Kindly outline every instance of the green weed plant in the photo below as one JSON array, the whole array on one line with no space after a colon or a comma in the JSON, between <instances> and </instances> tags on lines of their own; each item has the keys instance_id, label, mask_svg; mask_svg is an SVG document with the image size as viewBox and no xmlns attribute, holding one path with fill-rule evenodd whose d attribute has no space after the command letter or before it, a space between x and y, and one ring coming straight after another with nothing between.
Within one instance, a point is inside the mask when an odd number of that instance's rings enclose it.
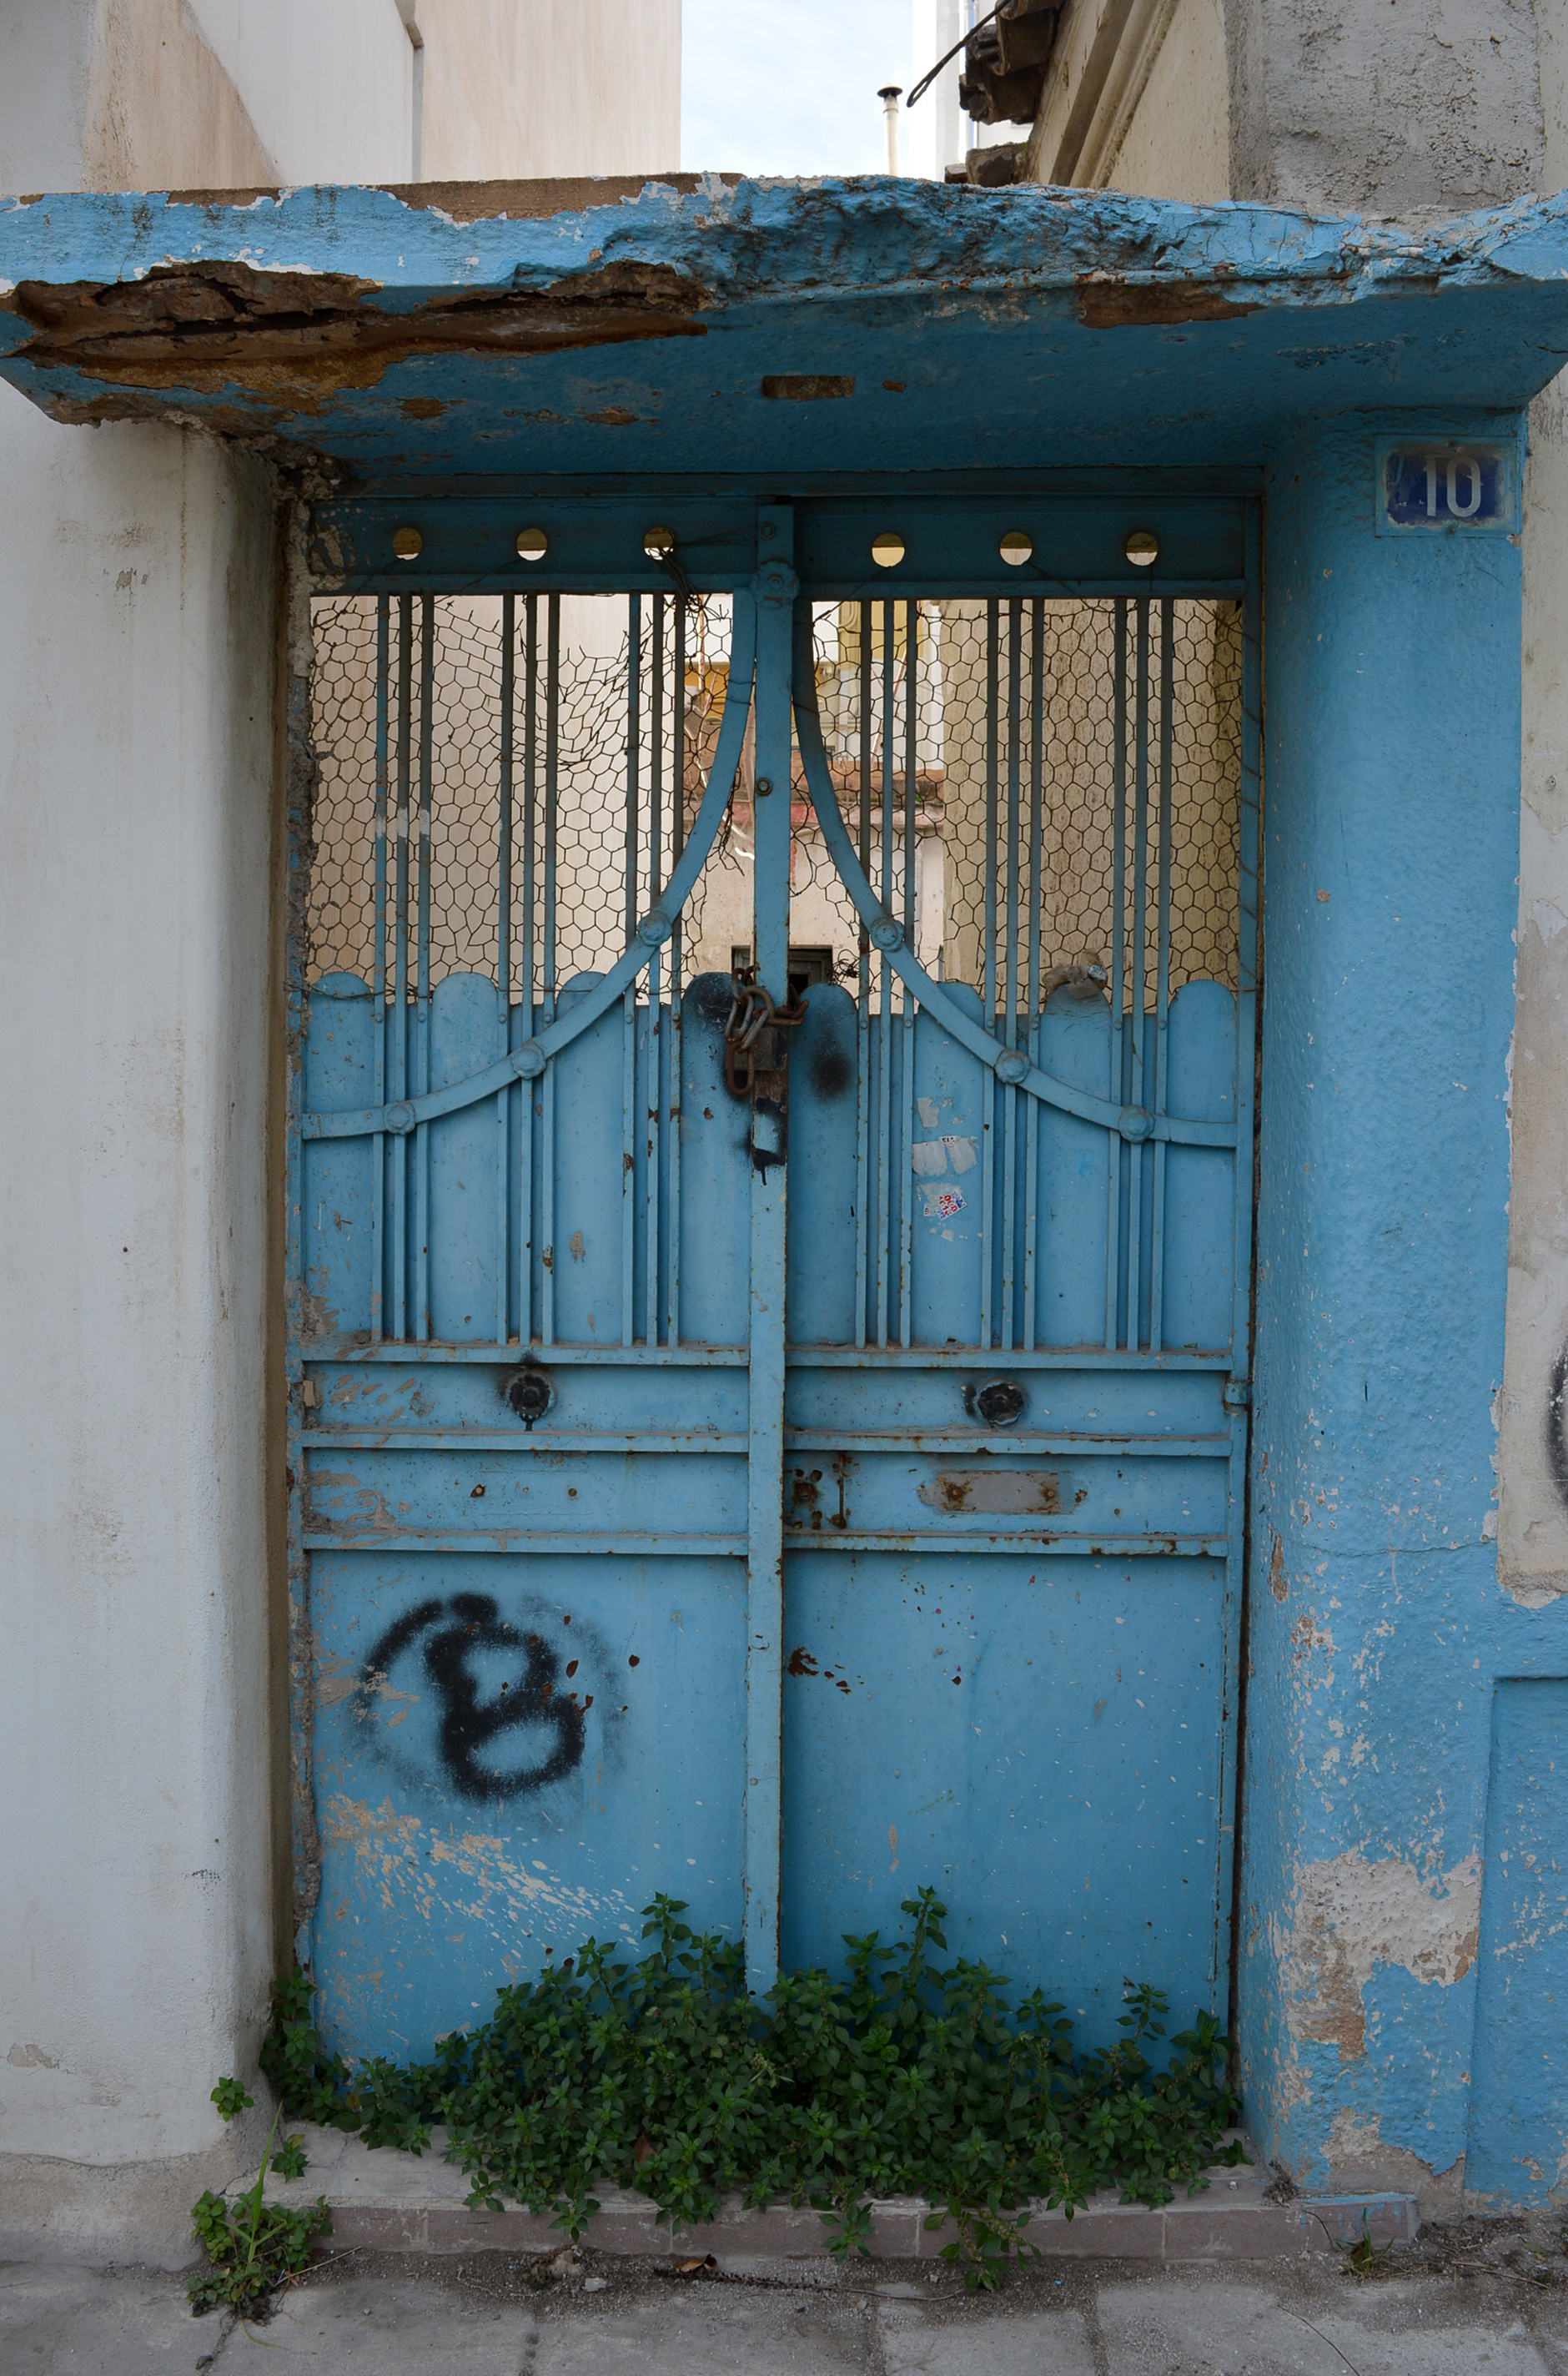
<instances>
[{"instance_id":1,"label":"green weed plant","mask_svg":"<svg viewBox=\"0 0 1568 2376\"><path fill-rule=\"evenodd\" d=\"M308 2265L315 2236L331 2225L325 2196L304 2211L263 2202L268 2168L275 2166L285 2178L302 2175L308 2163L298 2135L273 2149L284 2108L280 2103L275 2114L257 2179L234 2203L208 2189L192 2208L193 2232L207 2251L207 2263L187 2278L187 2292L196 2316L223 2307L244 2318L265 2313L277 2285ZM220 2078L209 2096L226 2123L255 2101L237 2078Z\"/></svg>"},{"instance_id":2,"label":"green weed plant","mask_svg":"<svg viewBox=\"0 0 1568 2376\"><path fill-rule=\"evenodd\" d=\"M1166 1999L1152 1986L1129 1983L1116 2045L1077 2053L1063 2007L1036 1990L1010 2010L1004 1977L962 1957L944 1966L945 1905L927 1887L903 1902L909 1935L885 1946L876 1932L848 1938L848 1978L815 1967L785 1973L762 2001L746 1993L741 1947L683 1924L685 1903L661 1895L644 1912L647 1952L635 1961L595 1941L534 1980L501 1989L489 2021L440 2040L431 2062L403 2066L372 2057L353 2070L325 2049L311 2016L314 1983L298 1969L279 1987L261 2066L291 2115L361 2134L368 2144L421 2153L440 2123L477 2207L516 2199L578 2239L600 2205L594 2191L607 2184L642 2193L681 2227L710 2221L728 2191L758 2206L778 2197L819 2210L828 2248L840 2257L869 2251L872 2202L912 2193L932 2204L928 2227L956 2229L944 2251L973 2285L990 2285L1010 2254L1022 2251L1031 2200L1075 2213L1102 2188L1154 2206L1206 2186L1208 2168L1247 2158L1225 2135L1239 2109L1224 2080L1226 2040L1209 2014L1165 2042Z\"/></svg>"}]
</instances>

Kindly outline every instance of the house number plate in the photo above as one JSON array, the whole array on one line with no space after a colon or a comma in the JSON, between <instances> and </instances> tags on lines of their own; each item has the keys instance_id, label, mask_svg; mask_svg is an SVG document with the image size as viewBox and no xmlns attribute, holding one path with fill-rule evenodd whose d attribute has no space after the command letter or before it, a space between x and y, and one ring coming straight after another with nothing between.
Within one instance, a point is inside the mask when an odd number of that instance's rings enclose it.
<instances>
[{"instance_id":1,"label":"house number plate","mask_svg":"<svg viewBox=\"0 0 1568 2376\"><path fill-rule=\"evenodd\" d=\"M1380 440L1377 451L1377 531L1381 534L1509 532L1518 528L1518 477L1516 450L1509 443L1412 438L1408 441Z\"/></svg>"}]
</instances>

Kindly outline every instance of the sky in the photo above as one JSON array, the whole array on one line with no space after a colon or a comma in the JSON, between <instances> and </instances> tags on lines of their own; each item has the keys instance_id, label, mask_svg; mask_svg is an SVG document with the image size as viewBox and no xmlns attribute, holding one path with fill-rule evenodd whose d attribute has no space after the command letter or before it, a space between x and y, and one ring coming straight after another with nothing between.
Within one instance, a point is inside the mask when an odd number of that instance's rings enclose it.
<instances>
[{"instance_id":1,"label":"sky","mask_svg":"<svg viewBox=\"0 0 1568 2376\"><path fill-rule=\"evenodd\" d=\"M683 0L682 166L686 171L733 170L764 174L867 173L885 171L885 137L879 88L892 82L907 89L932 60L912 58L913 11L909 0ZM904 137L909 121L900 105L900 135Z\"/></svg>"}]
</instances>

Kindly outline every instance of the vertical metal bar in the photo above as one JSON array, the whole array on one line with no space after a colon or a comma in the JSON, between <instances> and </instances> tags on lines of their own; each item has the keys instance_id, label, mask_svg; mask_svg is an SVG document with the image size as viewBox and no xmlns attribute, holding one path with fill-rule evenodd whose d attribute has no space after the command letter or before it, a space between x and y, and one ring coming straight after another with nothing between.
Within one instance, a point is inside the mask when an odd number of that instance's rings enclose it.
<instances>
[{"instance_id":1,"label":"vertical metal bar","mask_svg":"<svg viewBox=\"0 0 1568 2376\"><path fill-rule=\"evenodd\" d=\"M312 1567L304 1549L304 1356L299 1336L303 1313L298 1295L288 1296L284 1318L285 1389L282 1429L286 1488L287 1644L289 1670L290 1784L292 1800L314 1829L315 1694L312 1687L318 1642L311 1623ZM284 1176L282 1226L285 1279L293 1287L303 1285L302 1111L305 1102L304 1055L310 1011L303 936L289 933L283 949L286 1019ZM308 741L314 724L315 603L297 584L291 588L286 615L288 671L284 687L288 730ZM309 803L305 786L291 773L287 802L284 860L289 902L307 895L310 887ZM308 1898L303 1926L294 1935L308 1953L315 1928ZM312 1842L295 1833L292 1864L299 1877ZM307 666L301 669L298 631L303 628L310 637Z\"/></svg>"},{"instance_id":2,"label":"vertical metal bar","mask_svg":"<svg viewBox=\"0 0 1568 2376\"><path fill-rule=\"evenodd\" d=\"M389 1087L396 1100L406 1099L409 1083L408 953L410 898L410 854L412 753L413 597L404 595L398 601L398 702L395 910L393 968L392 1036ZM410 1142L406 1135L394 1141L391 1163L394 1210L391 1231L391 1336L399 1342L408 1336Z\"/></svg>"},{"instance_id":3,"label":"vertical metal bar","mask_svg":"<svg viewBox=\"0 0 1568 2376\"><path fill-rule=\"evenodd\" d=\"M560 596L548 597L546 673L544 871L541 967L542 1024L555 1020L558 992L557 968L557 881L559 764Z\"/></svg>"},{"instance_id":4,"label":"vertical metal bar","mask_svg":"<svg viewBox=\"0 0 1568 2376\"><path fill-rule=\"evenodd\" d=\"M1000 702L1000 605L994 598L987 603L986 682L986 749L985 766L983 1016L985 1030L994 1033L997 1018L997 977L996 956Z\"/></svg>"},{"instance_id":5,"label":"vertical metal bar","mask_svg":"<svg viewBox=\"0 0 1568 2376\"><path fill-rule=\"evenodd\" d=\"M753 1992L765 1993L777 1977L779 1943L783 1594L783 1435L786 1342L786 1162L753 1163L751 1186L748 1435L745 1899L746 1977ZM787 1000L790 833L792 603L777 593L758 604L755 694L756 767L778 789L754 803L754 949L758 979L778 1005ZM759 507L759 562L792 562L792 517L786 506Z\"/></svg>"},{"instance_id":6,"label":"vertical metal bar","mask_svg":"<svg viewBox=\"0 0 1568 2376\"><path fill-rule=\"evenodd\" d=\"M1133 891L1129 922L1131 974L1129 1102L1136 1108L1145 1103L1147 1047L1146 1000L1148 747L1150 603L1141 597L1135 606L1134 760L1133 841ZM1132 1350L1142 1343L1142 1193L1145 1159L1143 1144L1134 1142L1127 1158L1126 1346Z\"/></svg>"},{"instance_id":7,"label":"vertical metal bar","mask_svg":"<svg viewBox=\"0 0 1568 2376\"><path fill-rule=\"evenodd\" d=\"M376 599L374 838L374 851L373 1054L374 1069L373 1100L377 1109L386 1102L386 948L387 883L389 598L384 594ZM371 1144L372 1273L371 1333L376 1342L386 1338L386 1133L375 1132Z\"/></svg>"},{"instance_id":8,"label":"vertical metal bar","mask_svg":"<svg viewBox=\"0 0 1568 2376\"><path fill-rule=\"evenodd\" d=\"M868 929L862 919L858 934L857 1016L857 1131L855 1345L861 1348L866 1344L870 1260L871 1028L870 1024L871 945ZM860 710L859 852L862 873L871 882L870 833L873 734L873 639L871 602L862 600L859 606L860 651L858 670Z\"/></svg>"},{"instance_id":9,"label":"vertical metal bar","mask_svg":"<svg viewBox=\"0 0 1568 2376\"><path fill-rule=\"evenodd\" d=\"M1241 715L1241 763L1239 821L1238 977L1238 1030L1235 1105L1238 1133L1234 1205L1232 1376L1242 1381L1250 1374L1251 1299L1251 1247L1253 1205L1254 1078L1258 980L1259 849L1263 712L1261 595L1262 539L1260 505L1250 500L1247 509L1247 577L1242 625Z\"/></svg>"},{"instance_id":10,"label":"vertical metal bar","mask_svg":"<svg viewBox=\"0 0 1568 2376\"><path fill-rule=\"evenodd\" d=\"M1039 1007L1044 888L1044 600L1036 599L1030 605L1031 649L1031 718L1029 860L1028 1008L1031 1017Z\"/></svg>"},{"instance_id":11,"label":"vertical metal bar","mask_svg":"<svg viewBox=\"0 0 1568 2376\"><path fill-rule=\"evenodd\" d=\"M999 1035L1008 1047L1020 1045L1018 951L1022 728L1022 601L1015 597L1007 606L1008 670L1007 720L1005 949L1003 974L1005 1027ZM1000 1343L1009 1348L1016 1341L1017 1125L1020 1119L1020 1092L1011 1085L1002 1090L1003 1237Z\"/></svg>"},{"instance_id":12,"label":"vertical metal bar","mask_svg":"<svg viewBox=\"0 0 1568 2376\"><path fill-rule=\"evenodd\" d=\"M877 1061L877 1150L876 1343L883 1348L888 1343L889 1292L892 1258L892 1122L893 1099L892 1001L893 971L886 954L880 953ZM883 639L881 749L881 902L888 914L894 910L893 873L896 748L895 734L897 605L888 600L881 605Z\"/></svg>"},{"instance_id":13,"label":"vertical metal bar","mask_svg":"<svg viewBox=\"0 0 1568 2376\"><path fill-rule=\"evenodd\" d=\"M682 920L678 913L672 918L670 965L670 1123L668 1165L668 1340L672 1347L680 1342L681 1165L682 1118L683 1106L682 1030L683 970ZM686 713L685 690L687 611L684 601L677 601L674 613L673 714L671 769L671 867L678 863L684 842Z\"/></svg>"},{"instance_id":14,"label":"vertical metal bar","mask_svg":"<svg viewBox=\"0 0 1568 2376\"><path fill-rule=\"evenodd\" d=\"M1263 707L1261 613L1262 508L1254 498L1247 504L1245 596L1242 615L1239 841L1237 1067L1235 1080L1237 1142L1234 1190L1231 1375L1225 1393L1230 1425L1225 1637L1226 1716L1222 1732L1217 1897L1221 1910L1215 1941L1216 1995L1229 1961L1231 1914L1228 1889L1235 1838L1237 1757L1250 1396L1251 1253L1254 1189L1254 1091L1256 1054L1257 945Z\"/></svg>"},{"instance_id":15,"label":"vertical metal bar","mask_svg":"<svg viewBox=\"0 0 1568 2376\"><path fill-rule=\"evenodd\" d=\"M548 597L546 678L544 874L540 1018L545 1025L555 1018L558 997L556 915L559 756L560 596ZM555 1127L557 1108L556 1064L551 1061L540 1079L540 1144L541 1342L554 1343L554 1280L556 1183Z\"/></svg>"},{"instance_id":16,"label":"vertical metal bar","mask_svg":"<svg viewBox=\"0 0 1568 2376\"><path fill-rule=\"evenodd\" d=\"M1167 597L1160 601L1160 718L1158 778L1158 920L1155 1040L1151 1057L1152 1075L1146 1101L1158 1116L1170 1111L1167 1075L1170 993L1171 841L1172 838L1175 603ZM1154 1141L1150 1265L1150 1351L1161 1350L1164 1266L1166 1142Z\"/></svg>"},{"instance_id":17,"label":"vertical metal bar","mask_svg":"<svg viewBox=\"0 0 1568 2376\"><path fill-rule=\"evenodd\" d=\"M912 1340L912 1268L914 1182L911 1152L914 1135L915 1058L917 1003L907 984L902 996L900 1131L896 1173L898 1182L899 1233L897 1341L908 1346ZM905 709L905 789L903 841L905 938L912 954L916 944L916 822L918 760L918 658L919 606L912 600L906 605L906 644L903 677Z\"/></svg>"},{"instance_id":18,"label":"vertical metal bar","mask_svg":"<svg viewBox=\"0 0 1568 2376\"><path fill-rule=\"evenodd\" d=\"M630 1347L635 1336L636 1194L636 985L634 978L623 994L622 1282L621 1287L622 1342ZM640 793L641 679L641 597L635 593L628 598L627 703L624 852L624 922L626 944L632 945L636 924Z\"/></svg>"},{"instance_id":19,"label":"vertical metal bar","mask_svg":"<svg viewBox=\"0 0 1568 2376\"><path fill-rule=\"evenodd\" d=\"M434 651L434 597L426 594L422 600L419 841L417 854L416 1025L417 1036L416 1095L427 1092L431 1082L430 977L431 942L431 866ZM427 1341L431 1331L430 1265L430 1127L422 1123L414 1130L415 1240L414 1335L419 1341Z\"/></svg>"},{"instance_id":20,"label":"vertical metal bar","mask_svg":"<svg viewBox=\"0 0 1568 2376\"><path fill-rule=\"evenodd\" d=\"M660 1332L659 1189L663 1087L661 1082L662 1019L660 952L653 950L648 968L645 1205L646 1336L649 1347L659 1344ZM665 613L669 597L659 594L653 597L649 699L649 766L648 905L656 908L661 887Z\"/></svg>"},{"instance_id":21,"label":"vertical metal bar","mask_svg":"<svg viewBox=\"0 0 1568 2376\"><path fill-rule=\"evenodd\" d=\"M501 629L500 742L497 835L497 1051L503 1057L508 1051L510 1033L512 814L513 811L516 597L506 593L502 600ZM511 1193L509 1155L512 1090L505 1087L496 1094L496 1215L495 1256L496 1285L495 1341L505 1343L509 1337L511 1252L509 1229Z\"/></svg>"},{"instance_id":22,"label":"vertical metal bar","mask_svg":"<svg viewBox=\"0 0 1568 2376\"><path fill-rule=\"evenodd\" d=\"M525 1041L535 1035L535 1001L538 806L538 690L539 647L538 595L525 597L524 800L520 1012L520 1036ZM526 1346L533 1336L533 1262L535 1224L534 1114L536 1090L532 1080L521 1083L517 1092L519 1114L519 1255L518 1336Z\"/></svg>"},{"instance_id":23,"label":"vertical metal bar","mask_svg":"<svg viewBox=\"0 0 1568 2376\"><path fill-rule=\"evenodd\" d=\"M640 774L641 702L641 597L635 593L628 598L627 715L624 837L624 919L626 945L632 944L637 921L638 843L641 791Z\"/></svg>"},{"instance_id":24,"label":"vertical metal bar","mask_svg":"<svg viewBox=\"0 0 1568 2376\"><path fill-rule=\"evenodd\" d=\"M986 784L984 845L983 1024L986 1030L994 1033L997 1025L996 933L997 814L998 802L1000 677L1000 607L994 597L987 604L986 666ZM988 1064L982 1079L980 1280L980 1343L989 1349L993 1341L993 1251L995 1243L995 1189L996 1084L993 1071Z\"/></svg>"},{"instance_id":25,"label":"vertical metal bar","mask_svg":"<svg viewBox=\"0 0 1568 2376\"><path fill-rule=\"evenodd\" d=\"M1035 1064L1039 1064L1042 1035L1039 990L1043 902L1044 664L1044 602L1038 599L1030 604L1031 663L1031 734L1029 858L1028 1028L1025 1040ZM1041 1132L1046 1125L1046 1111L1036 1099L1023 1101L1027 1131L1025 1178L1023 1347L1034 1348L1038 1324L1039 1153Z\"/></svg>"},{"instance_id":26,"label":"vertical metal bar","mask_svg":"<svg viewBox=\"0 0 1568 2376\"><path fill-rule=\"evenodd\" d=\"M1116 597L1113 605L1112 897L1111 1012L1107 1097L1118 1106L1123 1104L1123 1017L1126 769L1126 598ZM1108 1199L1106 1347L1114 1349L1119 1342L1121 1251L1121 1137L1112 1130L1107 1134Z\"/></svg>"}]
</instances>

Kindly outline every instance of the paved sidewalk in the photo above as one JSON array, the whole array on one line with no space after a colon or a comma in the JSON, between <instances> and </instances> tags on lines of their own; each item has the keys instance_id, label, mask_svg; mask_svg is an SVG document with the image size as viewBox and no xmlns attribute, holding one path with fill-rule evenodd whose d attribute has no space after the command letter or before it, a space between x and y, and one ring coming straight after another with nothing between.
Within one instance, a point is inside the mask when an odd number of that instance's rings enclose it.
<instances>
[{"instance_id":1,"label":"paved sidewalk","mask_svg":"<svg viewBox=\"0 0 1568 2376\"><path fill-rule=\"evenodd\" d=\"M1387 2259L1367 2284L1324 2258L1152 2270L1122 2261L1039 2264L1012 2274L993 2297L968 2297L955 2277L921 2263L879 2263L843 2273L825 2262L730 2262L685 2275L613 2255L564 2252L546 2263L493 2252L464 2259L348 2252L328 2260L283 2296L267 2325L190 2316L179 2276L17 2263L0 2269L0 2369L8 2376L280 2376L291 2369L359 2376L1568 2376L1568 2262L1558 2231L1494 2227L1469 2248L1431 2239Z\"/></svg>"}]
</instances>

